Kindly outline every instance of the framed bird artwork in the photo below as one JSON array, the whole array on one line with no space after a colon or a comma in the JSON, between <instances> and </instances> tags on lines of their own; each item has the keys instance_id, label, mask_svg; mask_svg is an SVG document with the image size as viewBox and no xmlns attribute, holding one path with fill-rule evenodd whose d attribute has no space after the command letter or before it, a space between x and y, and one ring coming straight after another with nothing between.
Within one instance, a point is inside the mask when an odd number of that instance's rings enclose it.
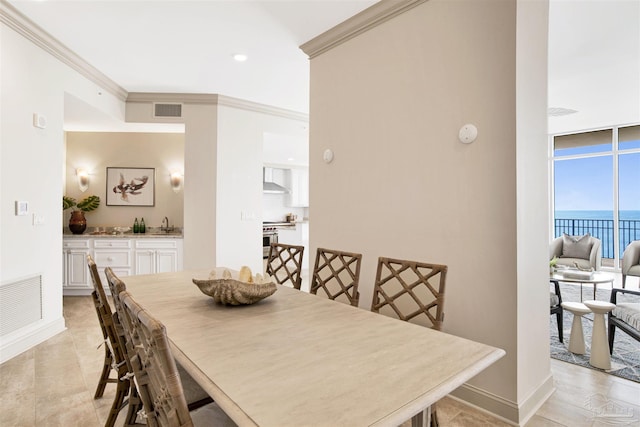
<instances>
[{"instance_id":1,"label":"framed bird artwork","mask_svg":"<svg viewBox=\"0 0 640 427\"><path fill-rule=\"evenodd\" d=\"M106 178L106 204L109 206L155 206L155 168L107 167Z\"/></svg>"}]
</instances>

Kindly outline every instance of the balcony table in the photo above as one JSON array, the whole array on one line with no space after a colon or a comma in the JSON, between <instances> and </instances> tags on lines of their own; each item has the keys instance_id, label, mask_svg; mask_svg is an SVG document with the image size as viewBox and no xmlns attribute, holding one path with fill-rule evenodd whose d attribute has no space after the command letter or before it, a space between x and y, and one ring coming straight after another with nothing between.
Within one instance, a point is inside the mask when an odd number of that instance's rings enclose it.
<instances>
[{"instance_id":1,"label":"balcony table","mask_svg":"<svg viewBox=\"0 0 640 427\"><path fill-rule=\"evenodd\" d=\"M133 298L166 326L174 356L202 387L239 426L396 426L412 417L414 425L422 421L423 411L502 357L504 350L398 320L282 286L272 296L253 305L223 307L201 292L191 278L207 278L210 270L201 270L125 277L125 283Z\"/></svg>"}]
</instances>

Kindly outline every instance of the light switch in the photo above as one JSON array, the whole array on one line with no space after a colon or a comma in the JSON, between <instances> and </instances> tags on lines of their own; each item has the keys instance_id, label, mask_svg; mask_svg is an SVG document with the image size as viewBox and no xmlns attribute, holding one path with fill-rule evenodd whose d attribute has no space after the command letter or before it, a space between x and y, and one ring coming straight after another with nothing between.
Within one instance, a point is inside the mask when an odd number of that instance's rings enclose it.
<instances>
[{"instance_id":1,"label":"light switch","mask_svg":"<svg viewBox=\"0 0 640 427\"><path fill-rule=\"evenodd\" d=\"M15 201L15 215L18 216L23 216L28 215L29 211L29 202L27 201Z\"/></svg>"}]
</instances>

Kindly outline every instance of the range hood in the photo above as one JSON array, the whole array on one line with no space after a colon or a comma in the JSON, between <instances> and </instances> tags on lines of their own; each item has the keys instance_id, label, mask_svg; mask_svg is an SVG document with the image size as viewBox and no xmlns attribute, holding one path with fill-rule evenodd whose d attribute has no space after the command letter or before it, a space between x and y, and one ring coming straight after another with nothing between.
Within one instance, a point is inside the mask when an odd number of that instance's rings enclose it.
<instances>
[{"instance_id":1,"label":"range hood","mask_svg":"<svg viewBox=\"0 0 640 427\"><path fill-rule=\"evenodd\" d=\"M263 193L276 194L282 194L289 193L288 189L274 182L273 181L273 168L265 167L263 169Z\"/></svg>"}]
</instances>

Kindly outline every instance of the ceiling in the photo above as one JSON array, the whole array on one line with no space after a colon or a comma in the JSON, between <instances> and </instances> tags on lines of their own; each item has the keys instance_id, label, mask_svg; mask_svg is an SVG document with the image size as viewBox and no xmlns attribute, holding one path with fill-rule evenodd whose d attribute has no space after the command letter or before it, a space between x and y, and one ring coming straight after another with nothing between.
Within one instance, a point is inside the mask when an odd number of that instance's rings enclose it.
<instances>
[{"instance_id":1,"label":"ceiling","mask_svg":"<svg viewBox=\"0 0 640 427\"><path fill-rule=\"evenodd\" d=\"M140 0L1 0L9 3L51 35L129 92L214 93L308 114L309 98L309 61L299 46L373 4L375 0L202 0L198 1ZM549 33L549 107L578 111L568 115L549 117L549 132L596 127L602 122L608 125L640 120L640 0L550 0ZM65 110L65 130L109 130L132 131L144 129L141 125L118 123L76 100L69 100ZM248 55L246 62L236 62L233 57L237 52ZM158 131L181 131L180 127L169 125Z\"/></svg>"},{"instance_id":2,"label":"ceiling","mask_svg":"<svg viewBox=\"0 0 640 427\"><path fill-rule=\"evenodd\" d=\"M373 0L218 0L183 1L129 0L48 0L43 1L7 0L18 11L123 88L128 92L158 92L218 94L303 113L309 111L309 60L299 46L377 2ZM116 126L121 130L145 129L140 126L114 123L76 100L68 100L65 110L65 130L96 130ZM246 62L234 61L233 54L247 54ZM173 130L176 126L166 126L162 131Z\"/></svg>"}]
</instances>

